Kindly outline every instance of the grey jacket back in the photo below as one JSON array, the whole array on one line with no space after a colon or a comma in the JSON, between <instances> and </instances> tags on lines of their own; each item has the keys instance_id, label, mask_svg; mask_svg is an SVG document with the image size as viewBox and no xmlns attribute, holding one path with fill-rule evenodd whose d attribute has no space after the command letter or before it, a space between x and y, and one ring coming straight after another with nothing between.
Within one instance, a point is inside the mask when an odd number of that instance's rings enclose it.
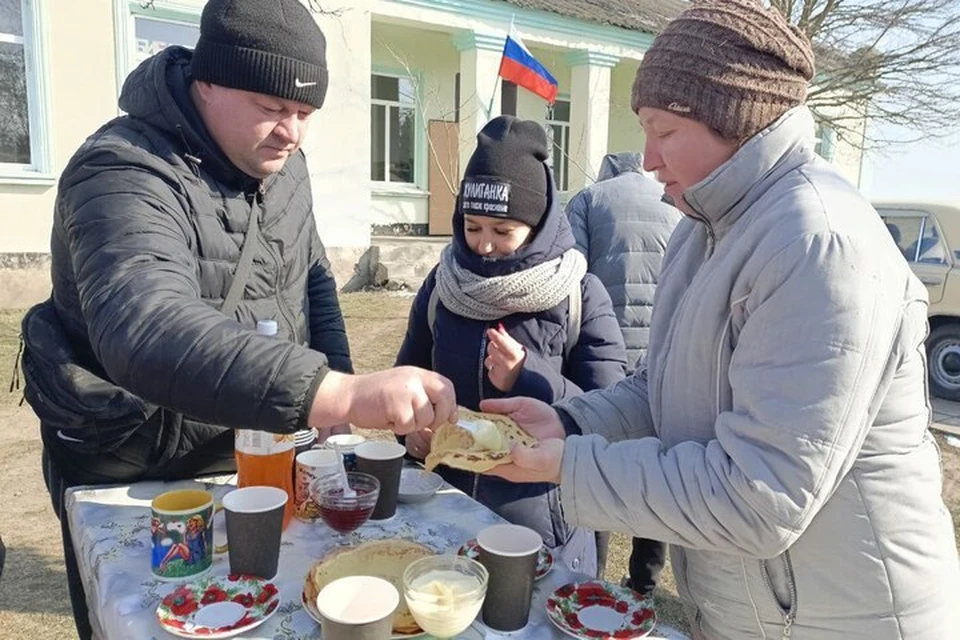
<instances>
[{"instance_id":1,"label":"grey jacket back","mask_svg":"<svg viewBox=\"0 0 960 640\"><path fill-rule=\"evenodd\" d=\"M42 334L41 339L27 341L24 364L28 398L41 418L46 445L69 479L95 481L190 475L231 463L234 428L252 428L283 433L303 428L315 388L330 368L352 371L335 285L314 222L309 176L302 152L290 158L282 170L261 182L243 174L230 163L209 136L189 97L190 50L171 48L145 61L126 81L120 103L127 115L108 123L88 139L69 162L60 179L52 236L53 314L39 310L25 321L25 333ZM218 310L230 286L251 215L259 215L261 231L244 297L230 318ZM277 320L280 340L254 334L257 320Z\"/></svg>"},{"instance_id":2,"label":"grey jacket back","mask_svg":"<svg viewBox=\"0 0 960 640\"><path fill-rule=\"evenodd\" d=\"M810 640L946 640L958 637L960 578L953 524L942 499L938 450L927 428L930 415L926 385L925 349L927 296L870 204L810 147L813 120L807 108L796 108L746 143L731 159L683 195L691 208L670 241L657 293L647 362L622 384L566 401L559 406L587 435L568 438L563 460L561 494L564 514L576 524L670 542L678 589L695 629L711 640L777 639Z\"/></svg>"},{"instance_id":3,"label":"grey jacket back","mask_svg":"<svg viewBox=\"0 0 960 640\"><path fill-rule=\"evenodd\" d=\"M663 257L669 238L681 215L677 209L661 201L662 187L653 180L639 173L641 158L640 154L626 152L607 156L604 160L598 182L584 189L570 200L566 209L578 248L587 258L589 271L599 278L609 293L627 349L629 368L633 369L646 352L654 297Z\"/></svg>"}]
</instances>

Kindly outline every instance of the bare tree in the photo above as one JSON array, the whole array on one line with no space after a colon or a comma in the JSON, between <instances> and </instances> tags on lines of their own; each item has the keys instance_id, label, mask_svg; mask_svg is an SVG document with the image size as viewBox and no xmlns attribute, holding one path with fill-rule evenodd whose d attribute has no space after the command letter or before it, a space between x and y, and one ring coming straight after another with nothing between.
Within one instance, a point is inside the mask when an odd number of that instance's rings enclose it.
<instances>
[{"instance_id":1,"label":"bare tree","mask_svg":"<svg viewBox=\"0 0 960 640\"><path fill-rule=\"evenodd\" d=\"M338 8L331 8L326 6L319 0L306 0L306 5L311 12L321 15L336 17L341 17L347 9L342 7Z\"/></svg>"},{"instance_id":2,"label":"bare tree","mask_svg":"<svg viewBox=\"0 0 960 640\"><path fill-rule=\"evenodd\" d=\"M818 119L832 127L840 138L857 145L874 146L908 142L945 135L954 130L960 120L960 0L770 0L771 4L811 38L815 45L818 73L808 97L808 104ZM871 124L866 139L861 141L863 114L868 116ZM884 134L892 129L906 133L894 137Z\"/></svg>"}]
</instances>

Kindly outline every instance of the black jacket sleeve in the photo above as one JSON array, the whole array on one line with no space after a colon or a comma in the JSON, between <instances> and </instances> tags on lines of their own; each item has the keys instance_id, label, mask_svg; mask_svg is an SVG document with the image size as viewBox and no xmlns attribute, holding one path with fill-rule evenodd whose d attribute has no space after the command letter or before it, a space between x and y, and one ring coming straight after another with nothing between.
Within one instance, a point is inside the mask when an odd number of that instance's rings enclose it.
<instances>
[{"instance_id":1,"label":"black jacket sleeve","mask_svg":"<svg viewBox=\"0 0 960 640\"><path fill-rule=\"evenodd\" d=\"M420 288L411 307L406 333L395 362L395 366L414 366L429 370L433 370L433 338L428 319L429 298L436 284L435 280L436 266L429 274Z\"/></svg>"},{"instance_id":2,"label":"black jacket sleeve","mask_svg":"<svg viewBox=\"0 0 960 640\"><path fill-rule=\"evenodd\" d=\"M99 150L81 159L61 181L57 215L61 217L64 237L59 239L69 247L81 308L93 352L112 381L148 401L205 422L229 427L284 432L294 431L312 402L309 391L328 369L326 356L305 347L256 335L202 300L196 259L192 250L188 206L178 181L160 161L144 154L134 156Z\"/></svg>"},{"instance_id":3,"label":"black jacket sleeve","mask_svg":"<svg viewBox=\"0 0 960 640\"><path fill-rule=\"evenodd\" d=\"M315 228L312 230L310 266L308 277L310 344L311 348L324 354L331 369L345 373L354 373L344 321L339 303L335 279L330 270L324 247Z\"/></svg>"}]
</instances>

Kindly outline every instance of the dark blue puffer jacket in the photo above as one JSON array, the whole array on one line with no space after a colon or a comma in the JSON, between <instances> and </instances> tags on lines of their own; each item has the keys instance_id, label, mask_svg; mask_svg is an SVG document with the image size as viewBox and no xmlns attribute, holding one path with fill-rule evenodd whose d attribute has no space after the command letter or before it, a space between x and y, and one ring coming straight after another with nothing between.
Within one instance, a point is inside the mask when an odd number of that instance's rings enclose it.
<instances>
[{"instance_id":1,"label":"dark blue puffer jacket","mask_svg":"<svg viewBox=\"0 0 960 640\"><path fill-rule=\"evenodd\" d=\"M508 333L525 347L527 354L523 369L513 389L506 394L493 387L483 366L487 348L486 330L499 322L484 322L455 315L438 302L432 336L427 317L429 299L435 285L435 268L423 283L411 310L407 332L397 359L397 365L413 365L437 371L453 381L459 405L478 411L481 399L509 396L529 396L550 403L593 389L609 386L623 378L626 370L626 351L609 296L599 279L587 273L582 281L581 334L566 363L563 358L566 339L568 307L567 300L544 312L507 315L500 320ZM441 466L438 470L445 479L512 522L538 530L549 548L563 547L560 558L572 569L594 574L596 570L596 557L592 531L574 530L564 523L553 484L515 484L490 476L482 476ZM499 276L519 271L558 257L575 245L566 216L553 203L531 242L510 256L493 260L474 253L464 241L462 215L455 213L453 247L459 265L484 276Z\"/></svg>"}]
</instances>

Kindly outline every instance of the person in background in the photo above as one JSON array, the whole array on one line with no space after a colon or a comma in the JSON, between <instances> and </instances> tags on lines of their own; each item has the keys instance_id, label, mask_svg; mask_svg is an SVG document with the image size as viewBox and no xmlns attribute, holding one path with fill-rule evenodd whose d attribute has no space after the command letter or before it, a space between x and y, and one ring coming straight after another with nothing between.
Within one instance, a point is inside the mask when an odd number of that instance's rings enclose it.
<instances>
[{"instance_id":1,"label":"person in background","mask_svg":"<svg viewBox=\"0 0 960 640\"><path fill-rule=\"evenodd\" d=\"M482 399L526 395L550 402L613 384L625 375L626 354L609 298L601 283L586 271L586 261L574 247L574 239L560 207L549 166L545 131L538 123L501 115L487 123L477 136L477 146L467 166L460 188L453 220L453 240L442 253L439 265L429 274L416 297L396 364L428 368L452 380L460 405L476 411ZM544 542L570 568L590 574L597 572L594 532L567 526L559 512L557 491L549 484L517 484L441 466L437 469L445 479L513 523L529 526L540 534ZM422 460L430 451L432 431L425 430L407 435L405 442L409 455ZM569 325L571 317L580 318L575 327Z\"/></svg>"},{"instance_id":2,"label":"person in background","mask_svg":"<svg viewBox=\"0 0 960 640\"><path fill-rule=\"evenodd\" d=\"M803 102L815 68L810 41L775 10L755 0L706 0L692 4L658 35L640 64L631 101L645 133L644 168L655 173L685 215L672 236L661 270L645 366L614 387L550 405L528 398L490 400L482 408L508 414L539 439L538 447L514 449L513 463L491 471L515 481L559 483L563 515L573 525L625 532L670 543L672 567L694 638L716 640L779 638L797 640L950 640L960 627L960 572L953 523L943 500L938 448L927 427L930 419L924 342L927 332L927 293L895 248L880 217L862 194L812 149L813 116Z\"/></svg>"},{"instance_id":3,"label":"person in background","mask_svg":"<svg viewBox=\"0 0 960 640\"><path fill-rule=\"evenodd\" d=\"M640 365L647 348L654 297L662 260L669 238L682 215L676 208L663 202L663 186L642 171L643 155L634 151L605 155L596 182L576 194L567 205L566 210L576 242L576 246L587 258L588 271L598 277L610 295L627 350L629 372ZM643 594L652 593L665 563L666 545L658 541L633 537L626 585ZM609 545L609 532L597 532L599 568L602 576Z\"/></svg>"},{"instance_id":4,"label":"person in background","mask_svg":"<svg viewBox=\"0 0 960 640\"><path fill-rule=\"evenodd\" d=\"M307 428L329 429L347 424L404 431L441 424L457 414L450 382L431 372L406 368L355 377L334 280L316 229L308 169L300 147L316 111L323 105L328 83L324 38L312 15L298 0L211 0L204 6L196 51L172 46L144 61L125 81L118 105L127 114L108 122L83 143L61 174L56 201L51 242L52 298L30 310L23 320L25 396L41 420L44 477L61 524L67 578L77 631L82 640L93 635L63 503L65 489L80 484L127 483L150 479L170 480L234 470L234 428L290 433ZM255 335L256 322L276 319L280 340Z\"/></svg>"}]
</instances>

